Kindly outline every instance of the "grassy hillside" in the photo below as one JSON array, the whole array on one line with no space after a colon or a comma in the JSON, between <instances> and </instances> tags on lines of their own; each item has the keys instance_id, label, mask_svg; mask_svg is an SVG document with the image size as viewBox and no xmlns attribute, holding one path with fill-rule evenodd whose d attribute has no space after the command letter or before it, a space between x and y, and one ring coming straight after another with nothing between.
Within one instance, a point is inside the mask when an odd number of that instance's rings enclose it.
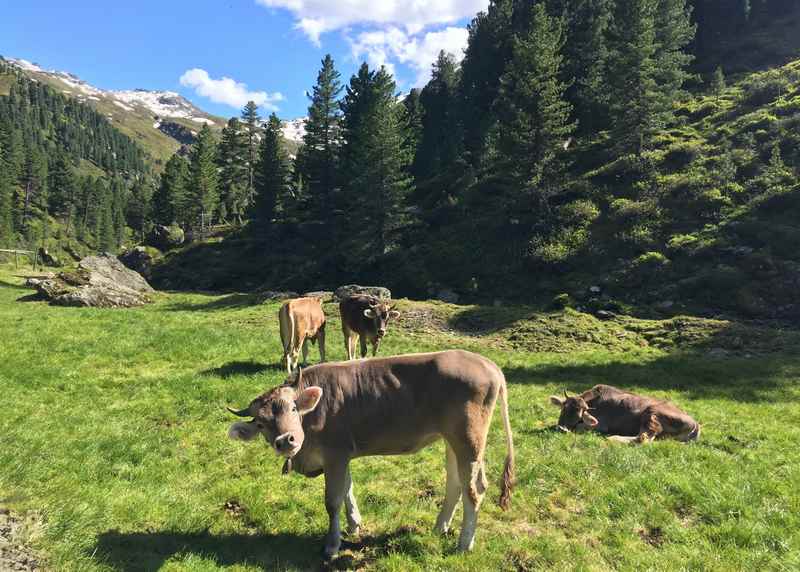
<instances>
[{"instance_id":1,"label":"grassy hillside","mask_svg":"<svg viewBox=\"0 0 800 572\"><path fill-rule=\"evenodd\" d=\"M355 488L364 519L364 532L347 542L332 569L421 570L796 569L800 564L800 475L797 334L745 323L697 320L603 322L573 311L540 313L531 308L487 308L401 301L402 318L391 330L382 348L383 355L458 347L486 354L502 366L509 382L519 481L510 512L502 513L495 505L504 444L499 420L493 423L487 455L490 489L480 517L474 553L454 554L455 536L440 538L431 532L444 487L443 446L439 443L414 456L361 459L352 463ZM0 368L2 419L0 426L0 507L34 518L32 544L52 570L306 570L320 567L319 551L327 524L322 498L322 480L280 475L280 461L261 444L233 443L225 437L231 418L223 406L244 404L264 388L282 382L276 304L251 295L160 294L153 306L129 311L58 308L16 300L29 293L7 267L0 270L0 335L6 341ZM674 400L703 423L702 439L691 446L662 441L647 447L617 446L597 436L573 436L551 431L558 414L546 401L551 393L580 390L604 382ZM335 306L328 304L330 356L339 360L345 354ZM671 339L678 351L666 352L659 340Z\"/></svg>"}]
</instances>

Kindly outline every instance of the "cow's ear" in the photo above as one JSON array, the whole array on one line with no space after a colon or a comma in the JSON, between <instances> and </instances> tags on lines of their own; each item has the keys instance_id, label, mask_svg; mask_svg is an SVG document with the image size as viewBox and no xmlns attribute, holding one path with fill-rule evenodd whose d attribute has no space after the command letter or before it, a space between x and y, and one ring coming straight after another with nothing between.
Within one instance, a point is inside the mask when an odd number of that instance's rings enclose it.
<instances>
[{"instance_id":1,"label":"cow's ear","mask_svg":"<svg viewBox=\"0 0 800 572\"><path fill-rule=\"evenodd\" d=\"M562 407L565 401L564 399L557 396L551 395L549 398L550 402L555 406L560 407Z\"/></svg>"},{"instance_id":2,"label":"cow's ear","mask_svg":"<svg viewBox=\"0 0 800 572\"><path fill-rule=\"evenodd\" d=\"M581 417L584 424L588 425L588 426L593 428L597 426L599 422L596 418L587 412L584 412Z\"/></svg>"},{"instance_id":3,"label":"cow's ear","mask_svg":"<svg viewBox=\"0 0 800 572\"><path fill-rule=\"evenodd\" d=\"M322 395L322 389L319 387L309 387L302 391L298 398L296 400L296 404L299 414L303 415L313 410L318 404Z\"/></svg>"},{"instance_id":4,"label":"cow's ear","mask_svg":"<svg viewBox=\"0 0 800 572\"><path fill-rule=\"evenodd\" d=\"M254 422L237 422L230 426L228 433L229 438L235 440L249 441L256 437L260 431Z\"/></svg>"},{"instance_id":5,"label":"cow's ear","mask_svg":"<svg viewBox=\"0 0 800 572\"><path fill-rule=\"evenodd\" d=\"M369 308L368 308L363 311L364 316L371 319L375 317L375 314L373 310Z\"/></svg>"},{"instance_id":6,"label":"cow's ear","mask_svg":"<svg viewBox=\"0 0 800 572\"><path fill-rule=\"evenodd\" d=\"M392 309L389 313L389 317L393 319L395 319L399 318L400 314L399 311L393 310Z\"/></svg>"}]
</instances>

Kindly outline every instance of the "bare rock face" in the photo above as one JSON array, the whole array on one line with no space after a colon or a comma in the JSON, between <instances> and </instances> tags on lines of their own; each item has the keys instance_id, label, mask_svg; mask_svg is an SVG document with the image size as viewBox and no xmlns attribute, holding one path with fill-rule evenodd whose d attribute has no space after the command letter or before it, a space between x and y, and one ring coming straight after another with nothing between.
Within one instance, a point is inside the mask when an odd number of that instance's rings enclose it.
<instances>
[{"instance_id":1,"label":"bare rock face","mask_svg":"<svg viewBox=\"0 0 800 572\"><path fill-rule=\"evenodd\" d=\"M127 268L113 255L107 253L99 256L90 256L81 260L77 270L61 272L54 278L42 280L29 281L29 285L35 287L41 297L55 305L112 308L120 308L140 306L151 302L149 295L155 291L140 274Z\"/></svg>"},{"instance_id":2,"label":"bare rock face","mask_svg":"<svg viewBox=\"0 0 800 572\"><path fill-rule=\"evenodd\" d=\"M336 289L333 295L335 301L341 301L350 296L359 294L364 295L371 295L383 300L391 300L391 293L389 289L384 287L376 286L344 285Z\"/></svg>"}]
</instances>

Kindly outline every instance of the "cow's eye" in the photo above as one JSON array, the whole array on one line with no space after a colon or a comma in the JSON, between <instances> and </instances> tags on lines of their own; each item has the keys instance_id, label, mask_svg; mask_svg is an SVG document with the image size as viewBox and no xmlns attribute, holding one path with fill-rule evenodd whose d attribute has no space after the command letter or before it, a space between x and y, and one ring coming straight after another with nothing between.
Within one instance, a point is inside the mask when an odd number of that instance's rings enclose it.
<instances>
[{"instance_id":1,"label":"cow's eye","mask_svg":"<svg viewBox=\"0 0 800 572\"><path fill-rule=\"evenodd\" d=\"M297 409L296 405L293 405L292 408L292 412L296 412L297 410Z\"/></svg>"}]
</instances>

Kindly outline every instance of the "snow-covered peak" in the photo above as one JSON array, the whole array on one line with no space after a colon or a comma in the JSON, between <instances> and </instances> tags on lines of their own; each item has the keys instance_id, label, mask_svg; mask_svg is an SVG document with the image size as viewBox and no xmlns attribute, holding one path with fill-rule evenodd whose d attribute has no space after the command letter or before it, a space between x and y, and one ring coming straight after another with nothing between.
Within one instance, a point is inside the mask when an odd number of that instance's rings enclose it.
<instances>
[{"instance_id":1,"label":"snow-covered peak","mask_svg":"<svg viewBox=\"0 0 800 572\"><path fill-rule=\"evenodd\" d=\"M307 119L308 118L304 117L285 121L283 122L282 133L283 137L287 140L302 143L306 131L305 126Z\"/></svg>"},{"instance_id":2,"label":"snow-covered peak","mask_svg":"<svg viewBox=\"0 0 800 572\"><path fill-rule=\"evenodd\" d=\"M138 110L158 118L175 118L186 119L199 124L215 124L214 120L195 106L188 100L176 92L168 91L153 91L141 89L112 91L96 88L73 74L68 72L53 70L46 70L36 64L23 59L8 58L7 61L20 69L33 75L35 79L42 76L57 80L64 93L82 99L87 99L96 102L102 98L130 113Z\"/></svg>"}]
</instances>

